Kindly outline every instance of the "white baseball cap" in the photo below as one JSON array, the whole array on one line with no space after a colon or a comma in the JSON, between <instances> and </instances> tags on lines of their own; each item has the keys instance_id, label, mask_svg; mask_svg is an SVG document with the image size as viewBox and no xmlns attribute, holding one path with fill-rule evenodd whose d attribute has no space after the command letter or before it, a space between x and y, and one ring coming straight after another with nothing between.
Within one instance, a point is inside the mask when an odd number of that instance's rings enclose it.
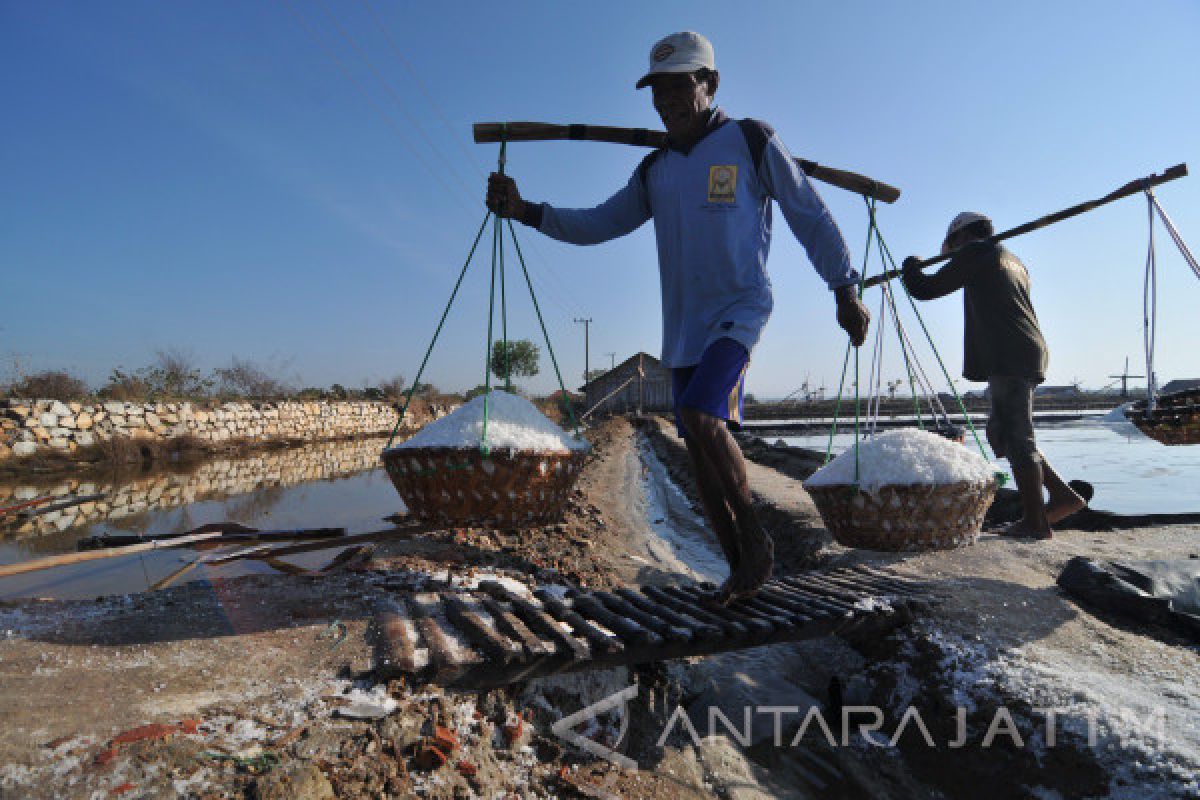
<instances>
[{"instance_id":1,"label":"white baseball cap","mask_svg":"<svg viewBox=\"0 0 1200 800\"><path fill-rule=\"evenodd\" d=\"M637 89L645 88L656 74L689 73L706 68L715 71L715 59L713 47L707 38L698 33L686 31L671 34L656 42L650 51L649 62L649 70L636 84Z\"/></svg>"},{"instance_id":2,"label":"white baseball cap","mask_svg":"<svg viewBox=\"0 0 1200 800\"><path fill-rule=\"evenodd\" d=\"M954 234L971 224L981 221L991 223L991 219L985 215L981 213L969 211L964 211L955 216L951 222L947 231L945 239L949 239Z\"/></svg>"}]
</instances>

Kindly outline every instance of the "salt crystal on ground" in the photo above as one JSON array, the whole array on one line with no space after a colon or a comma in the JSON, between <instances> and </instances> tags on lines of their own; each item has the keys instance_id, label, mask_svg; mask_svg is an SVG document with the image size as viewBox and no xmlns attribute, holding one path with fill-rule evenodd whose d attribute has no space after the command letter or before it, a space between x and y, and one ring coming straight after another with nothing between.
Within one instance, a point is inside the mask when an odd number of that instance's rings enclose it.
<instances>
[{"instance_id":1,"label":"salt crystal on ground","mask_svg":"<svg viewBox=\"0 0 1200 800\"><path fill-rule=\"evenodd\" d=\"M860 443L858 449L858 486L869 494L887 485L939 485L962 482L983 483L994 479L995 469L988 461L967 447L939 435L916 429L905 428L882 433ZM804 482L805 487L840 485L853 485L856 481L855 449L851 446Z\"/></svg>"},{"instance_id":2,"label":"salt crystal on ground","mask_svg":"<svg viewBox=\"0 0 1200 800\"><path fill-rule=\"evenodd\" d=\"M488 417L486 443L491 449L507 449L517 451L542 451L561 452L587 450L590 446L584 439L566 433L545 416L530 402L522 397L494 389L488 401ZM425 448L470 448L479 446L483 438L483 422L485 395L480 395L444 417L428 424L412 437L392 449Z\"/></svg>"}]
</instances>

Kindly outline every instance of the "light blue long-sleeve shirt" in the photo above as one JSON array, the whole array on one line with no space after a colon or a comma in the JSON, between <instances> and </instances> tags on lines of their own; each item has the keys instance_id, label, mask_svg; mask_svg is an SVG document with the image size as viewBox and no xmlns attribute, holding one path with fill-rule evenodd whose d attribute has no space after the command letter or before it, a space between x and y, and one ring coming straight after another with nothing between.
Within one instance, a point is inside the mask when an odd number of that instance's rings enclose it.
<instances>
[{"instance_id":1,"label":"light blue long-sleeve shirt","mask_svg":"<svg viewBox=\"0 0 1200 800\"><path fill-rule=\"evenodd\" d=\"M732 337L752 352L773 309L771 285L766 270L772 227L771 199L777 201L789 226L830 290L859 281L843 238L828 209L778 137L768 126L753 122L765 142L758 165L741 125L715 110L705 135L686 152L670 148L656 151L641 164L625 186L601 205L590 209L563 209L543 204L531 220L542 233L562 241L583 245L599 243L630 233L654 217L662 294L663 329L662 362L671 368L697 365L706 347L720 337Z\"/></svg>"}]
</instances>

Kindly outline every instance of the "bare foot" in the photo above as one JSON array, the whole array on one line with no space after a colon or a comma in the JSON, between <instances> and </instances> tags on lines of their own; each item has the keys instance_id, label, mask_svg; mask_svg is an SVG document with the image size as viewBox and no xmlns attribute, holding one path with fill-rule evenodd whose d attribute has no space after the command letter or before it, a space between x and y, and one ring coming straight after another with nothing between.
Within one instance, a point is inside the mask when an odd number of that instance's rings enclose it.
<instances>
[{"instance_id":1,"label":"bare foot","mask_svg":"<svg viewBox=\"0 0 1200 800\"><path fill-rule=\"evenodd\" d=\"M770 579L774 564L774 547L772 539L760 528L757 536L748 537L754 544L744 543L741 568L731 576L729 583L731 596L751 596Z\"/></svg>"},{"instance_id":2,"label":"bare foot","mask_svg":"<svg viewBox=\"0 0 1200 800\"><path fill-rule=\"evenodd\" d=\"M1085 507L1086 501L1078 494L1073 491L1059 495L1051 495L1045 511L1048 524L1053 525Z\"/></svg>"},{"instance_id":3,"label":"bare foot","mask_svg":"<svg viewBox=\"0 0 1200 800\"><path fill-rule=\"evenodd\" d=\"M1048 525L1044 528L1039 528L1033 524L1023 519L1021 519L1001 529L1000 533L1005 536L1017 538L1028 538L1042 540L1047 540L1053 537L1052 529Z\"/></svg>"}]
</instances>

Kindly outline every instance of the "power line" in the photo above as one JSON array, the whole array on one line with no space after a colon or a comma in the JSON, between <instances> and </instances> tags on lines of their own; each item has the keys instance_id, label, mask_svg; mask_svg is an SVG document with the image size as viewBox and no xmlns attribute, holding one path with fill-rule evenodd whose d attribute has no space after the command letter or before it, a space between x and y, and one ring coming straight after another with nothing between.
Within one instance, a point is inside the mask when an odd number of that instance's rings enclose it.
<instances>
[{"instance_id":1,"label":"power line","mask_svg":"<svg viewBox=\"0 0 1200 800\"><path fill-rule=\"evenodd\" d=\"M442 109L410 62L403 54L389 30L369 0L362 0L363 4L367 9L375 23L384 36L394 54L409 74L443 126L465 157L466 162L471 165L475 172L482 177L486 176L483 169L479 166L474 157L456 136L455 131Z\"/></svg>"},{"instance_id":2,"label":"power line","mask_svg":"<svg viewBox=\"0 0 1200 800\"><path fill-rule=\"evenodd\" d=\"M411 143L397 123L363 83L357 78L337 52L320 37L297 7L293 6L291 0L281 0L281 2L297 19L310 38L330 56L346 76L364 96L372 107L409 151L447 192L448 195L454 195L442 177ZM468 213L474 212L456 198L452 198Z\"/></svg>"},{"instance_id":3,"label":"power line","mask_svg":"<svg viewBox=\"0 0 1200 800\"><path fill-rule=\"evenodd\" d=\"M356 40L341 23L323 0L317 0L318 5L323 9L338 31L378 80L384 90L407 119L412 127L430 149L445 165L449 173L468 197L473 196L453 164L423 129L407 108L404 102L395 91L383 73L376 66Z\"/></svg>"}]
</instances>

